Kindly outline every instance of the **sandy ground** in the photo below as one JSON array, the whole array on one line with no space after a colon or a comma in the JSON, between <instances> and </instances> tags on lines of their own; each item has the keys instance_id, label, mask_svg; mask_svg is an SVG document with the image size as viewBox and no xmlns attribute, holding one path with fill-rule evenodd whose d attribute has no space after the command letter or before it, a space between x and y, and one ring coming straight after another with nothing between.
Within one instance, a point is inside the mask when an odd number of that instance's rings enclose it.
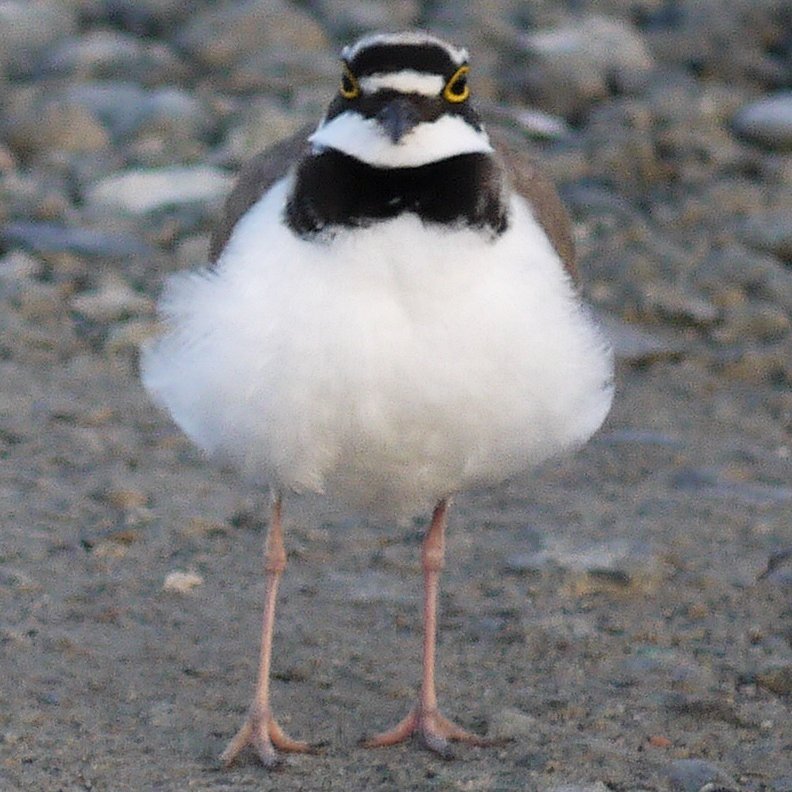
<instances>
[{"instance_id":1,"label":"sandy ground","mask_svg":"<svg viewBox=\"0 0 792 792\"><path fill-rule=\"evenodd\" d=\"M262 588L260 561L267 500L209 466L147 402L131 359L76 352L53 365L50 354L34 350L24 364L2 361L2 391L19 409L3 429L2 677L0 683L1 789L377 789L512 790L602 781L609 789L665 789L668 768L681 757L709 760L747 789L767 789L790 772L789 665L789 577L782 565L760 578L789 531L790 502L786 499L787 441L770 412L774 395L708 378L695 365L672 361L620 369L617 404L603 432L576 457L549 464L530 479L459 498L451 520L440 629L439 688L445 710L475 730L515 737L509 744L491 749L459 748L456 761L445 762L413 745L371 751L356 747L358 737L389 725L409 707L419 674L419 547L422 527L376 526L292 504L286 521L290 561L282 586L274 663L274 702L283 723L294 735L328 742L320 756L294 757L273 777L250 760L223 771L215 758L242 719L254 681ZM174 570L196 572L204 582L185 594L162 590L166 576Z\"/></svg>"}]
</instances>

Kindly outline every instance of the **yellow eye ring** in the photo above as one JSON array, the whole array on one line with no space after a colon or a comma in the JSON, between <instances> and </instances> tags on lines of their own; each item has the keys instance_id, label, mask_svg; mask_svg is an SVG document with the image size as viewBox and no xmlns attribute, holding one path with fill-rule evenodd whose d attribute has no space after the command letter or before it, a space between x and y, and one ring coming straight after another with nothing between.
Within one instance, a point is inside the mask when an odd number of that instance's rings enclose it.
<instances>
[{"instance_id":1,"label":"yellow eye ring","mask_svg":"<svg viewBox=\"0 0 792 792\"><path fill-rule=\"evenodd\" d=\"M357 79L351 71L348 65L344 62L343 67L343 71L340 88L340 93L345 99L350 100L357 98L361 94L360 86Z\"/></svg>"},{"instance_id":2,"label":"yellow eye ring","mask_svg":"<svg viewBox=\"0 0 792 792\"><path fill-rule=\"evenodd\" d=\"M467 65L462 65L448 81L443 90L443 98L447 101L453 103L460 103L465 101L469 97L470 89L466 79L471 67Z\"/></svg>"}]
</instances>

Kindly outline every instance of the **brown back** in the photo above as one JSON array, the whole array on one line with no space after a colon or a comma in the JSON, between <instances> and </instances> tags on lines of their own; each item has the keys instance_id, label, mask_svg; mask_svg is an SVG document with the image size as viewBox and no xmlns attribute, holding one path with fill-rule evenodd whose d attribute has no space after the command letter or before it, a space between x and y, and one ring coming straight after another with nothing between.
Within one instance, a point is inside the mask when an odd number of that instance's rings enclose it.
<instances>
[{"instance_id":1,"label":"brown back","mask_svg":"<svg viewBox=\"0 0 792 792\"><path fill-rule=\"evenodd\" d=\"M566 270L575 283L578 277L574 238L569 216L552 181L541 169L535 159L522 149L512 136L500 130L488 128L489 135L495 149L503 164L505 176L513 190L522 196L528 203L537 221L543 229L560 258Z\"/></svg>"},{"instance_id":2,"label":"brown back","mask_svg":"<svg viewBox=\"0 0 792 792\"><path fill-rule=\"evenodd\" d=\"M285 176L291 167L295 165L310 148L307 139L315 127L313 125L304 127L292 136L276 143L255 156L243 166L236 183L225 203L222 217L212 233L210 244L210 263L216 263L239 220L263 195L273 184Z\"/></svg>"}]
</instances>

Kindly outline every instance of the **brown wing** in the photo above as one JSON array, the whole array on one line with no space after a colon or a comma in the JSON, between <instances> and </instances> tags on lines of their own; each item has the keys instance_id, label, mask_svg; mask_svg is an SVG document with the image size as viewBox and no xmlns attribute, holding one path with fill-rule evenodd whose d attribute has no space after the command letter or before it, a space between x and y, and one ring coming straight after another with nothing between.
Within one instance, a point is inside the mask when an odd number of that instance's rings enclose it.
<instances>
[{"instance_id":1,"label":"brown wing","mask_svg":"<svg viewBox=\"0 0 792 792\"><path fill-rule=\"evenodd\" d=\"M292 136L276 143L254 157L244 165L233 189L226 200L221 219L213 231L210 242L210 263L215 264L229 239L238 221L262 196L273 184L285 176L289 170L309 149L307 138L313 130L314 126L305 126Z\"/></svg>"},{"instance_id":2,"label":"brown wing","mask_svg":"<svg viewBox=\"0 0 792 792\"><path fill-rule=\"evenodd\" d=\"M578 275L574 241L570 219L553 183L536 162L508 133L495 129L488 129L489 135L495 149L502 161L507 179L513 189L527 201L539 223L554 247L573 282L577 282Z\"/></svg>"}]
</instances>

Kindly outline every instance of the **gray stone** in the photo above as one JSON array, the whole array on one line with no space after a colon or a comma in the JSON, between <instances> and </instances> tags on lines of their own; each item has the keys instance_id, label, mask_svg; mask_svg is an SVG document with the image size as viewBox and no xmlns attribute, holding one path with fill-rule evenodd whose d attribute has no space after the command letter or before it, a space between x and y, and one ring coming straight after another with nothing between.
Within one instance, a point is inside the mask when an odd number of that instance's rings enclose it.
<instances>
[{"instance_id":1,"label":"gray stone","mask_svg":"<svg viewBox=\"0 0 792 792\"><path fill-rule=\"evenodd\" d=\"M375 30L393 30L414 28L419 24L421 5L417 0L369 0L363 4L354 0L343 2L336 0L318 0L314 5L328 27L338 34L340 38L351 38Z\"/></svg>"},{"instance_id":2,"label":"gray stone","mask_svg":"<svg viewBox=\"0 0 792 792\"><path fill-rule=\"evenodd\" d=\"M42 269L42 262L30 255L20 250L13 250L0 258L0 284L7 284L26 280L37 277L40 273Z\"/></svg>"},{"instance_id":3,"label":"gray stone","mask_svg":"<svg viewBox=\"0 0 792 792\"><path fill-rule=\"evenodd\" d=\"M752 216L747 220L742 229L742 237L748 245L756 249L771 253L788 262L792 262L792 205L766 214Z\"/></svg>"},{"instance_id":4,"label":"gray stone","mask_svg":"<svg viewBox=\"0 0 792 792\"><path fill-rule=\"evenodd\" d=\"M705 785L712 783L723 785L729 785L736 790L736 784L732 779L717 767L709 762L701 759L681 759L670 764L666 769L666 773L672 792L700 792Z\"/></svg>"},{"instance_id":5,"label":"gray stone","mask_svg":"<svg viewBox=\"0 0 792 792\"><path fill-rule=\"evenodd\" d=\"M108 128L115 139L123 139L134 133L147 115L147 90L133 83L121 81L94 81L71 83L63 93L63 102L84 107L91 112Z\"/></svg>"},{"instance_id":6,"label":"gray stone","mask_svg":"<svg viewBox=\"0 0 792 792\"><path fill-rule=\"evenodd\" d=\"M565 784L548 788L546 792L608 792L611 788L602 782L596 782L590 784L586 783L582 784Z\"/></svg>"},{"instance_id":7,"label":"gray stone","mask_svg":"<svg viewBox=\"0 0 792 792\"><path fill-rule=\"evenodd\" d=\"M686 468L676 473L672 479L672 484L675 488L699 493L710 497L728 500L732 499L755 507L765 507L792 502L792 487L761 482L732 481L719 470L708 468Z\"/></svg>"},{"instance_id":8,"label":"gray stone","mask_svg":"<svg viewBox=\"0 0 792 792\"><path fill-rule=\"evenodd\" d=\"M489 719L488 736L497 739L512 739L528 737L537 733L537 719L531 715L515 708L507 708L498 711Z\"/></svg>"},{"instance_id":9,"label":"gray stone","mask_svg":"<svg viewBox=\"0 0 792 792\"><path fill-rule=\"evenodd\" d=\"M264 149L296 132L304 123L310 120L295 113L281 102L268 97L263 97L250 103L236 120L231 122L223 143L222 162L242 162L250 158ZM313 120L318 121L318 115Z\"/></svg>"},{"instance_id":10,"label":"gray stone","mask_svg":"<svg viewBox=\"0 0 792 792\"><path fill-rule=\"evenodd\" d=\"M202 137L213 129L214 121L205 104L192 93L172 86L148 90L130 82L94 81L72 84L58 101L87 110L107 127L115 140L122 141L149 130L155 130L167 135L177 135L183 137ZM46 105L53 100L46 96L40 104Z\"/></svg>"},{"instance_id":11,"label":"gray stone","mask_svg":"<svg viewBox=\"0 0 792 792\"><path fill-rule=\"evenodd\" d=\"M72 309L86 318L98 322L110 322L129 317L153 313L153 305L152 301L135 291L121 277L108 275L102 281L99 287L95 291L80 293L70 299L69 304Z\"/></svg>"},{"instance_id":12,"label":"gray stone","mask_svg":"<svg viewBox=\"0 0 792 792\"><path fill-rule=\"evenodd\" d=\"M772 149L785 151L792 149L792 91L783 91L745 106L733 118L733 128L738 135L750 141Z\"/></svg>"},{"instance_id":13,"label":"gray stone","mask_svg":"<svg viewBox=\"0 0 792 792\"><path fill-rule=\"evenodd\" d=\"M614 350L616 357L630 363L643 363L669 357L677 357L685 351L687 344L683 341L655 331L651 332L641 327L626 322L611 314L606 314L599 317Z\"/></svg>"},{"instance_id":14,"label":"gray stone","mask_svg":"<svg viewBox=\"0 0 792 792\"><path fill-rule=\"evenodd\" d=\"M0 240L9 245L14 245L40 253L70 252L77 255L103 258L111 257L149 256L153 254L153 248L141 238L128 234L106 232L90 228L64 226L52 223L19 221L10 223L0 229Z\"/></svg>"},{"instance_id":15,"label":"gray stone","mask_svg":"<svg viewBox=\"0 0 792 792\"><path fill-rule=\"evenodd\" d=\"M188 76L188 68L166 44L160 41L155 42L143 40L139 37L113 30L93 30L75 38L69 38L59 43L41 59L36 68L38 74L60 76L71 74L82 79L107 79L138 80L147 84L166 82L175 82Z\"/></svg>"},{"instance_id":16,"label":"gray stone","mask_svg":"<svg viewBox=\"0 0 792 792\"><path fill-rule=\"evenodd\" d=\"M602 590L633 588L644 591L652 591L665 577L665 569L662 561L647 543L616 540L585 545L581 545L560 539L551 539L545 548L535 552L512 554L505 561L505 570L516 573L537 572L547 569L558 568L570 573L570 587L577 594Z\"/></svg>"},{"instance_id":17,"label":"gray stone","mask_svg":"<svg viewBox=\"0 0 792 792\"><path fill-rule=\"evenodd\" d=\"M34 65L45 50L61 39L73 33L77 26L77 16L75 10L59 0L4 0L0 5L0 77L5 71L13 75L28 72Z\"/></svg>"},{"instance_id":18,"label":"gray stone","mask_svg":"<svg viewBox=\"0 0 792 792\"><path fill-rule=\"evenodd\" d=\"M103 179L88 189L85 202L90 210L101 212L120 212L135 216L173 207L196 205L214 205L219 203L230 189L232 178L220 169L209 166L175 166L162 168L128 170Z\"/></svg>"},{"instance_id":19,"label":"gray stone","mask_svg":"<svg viewBox=\"0 0 792 792\"><path fill-rule=\"evenodd\" d=\"M640 34L627 21L593 14L571 25L528 33L522 39L523 50L529 61L529 92L541 103L543 108L566 116L595 100L608 96L614 86L621 91L632 91L642 86L654 66L654 62Z\"/></svg>"},{"instance_id":20,"label":"gray stone","mask_svg":"<svg viewBox=\"0 0 792 792\"><path fill-rule=\"evenodd\" d=\"M780 696L787 696L792 695L792 664L787 663L785 664L777 664L769 666L757 675L757 680L760 685L766 689Z\"/></svg>"},{"instance_id":21,"label":"gray stone","mask_svg":"<svg viewBox=\"0 0 792 792\"><path fill-rule=\"evenodd\" d=\"M278 48L301 51L313 51L328 47L329 43L320 24L308 13L282 0L227 0L221 3L213 4L191 17L178 37L179 44L193 57L214 68L230 68L254 53Z\"/></svg>"},{"instance_id":22,"label":"gray stone","mask_svg":"<svg viewBox=\"0 0 792 792\"><path fill-rule=\"evenodd\" d=\"M643 292L643 299L646 308L650 313L675 324L707 327L716 323L720 317L720 311L717 306L704 297L669 285L659 283L645 284Z\"/></svg>"}]
</instances>

